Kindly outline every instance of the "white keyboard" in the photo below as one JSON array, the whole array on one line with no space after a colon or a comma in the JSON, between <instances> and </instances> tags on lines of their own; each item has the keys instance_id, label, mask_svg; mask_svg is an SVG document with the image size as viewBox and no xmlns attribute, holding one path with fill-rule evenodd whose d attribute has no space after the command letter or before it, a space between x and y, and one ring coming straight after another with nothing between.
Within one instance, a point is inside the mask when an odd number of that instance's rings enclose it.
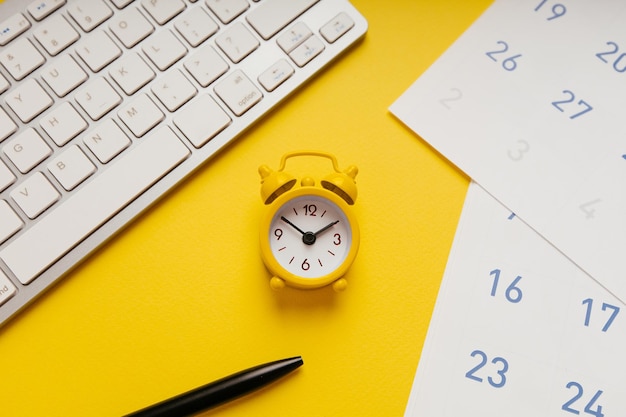
<instances>
[{"instance_id":1,"label":"white keyboard","mask_svg":"<svg viewBox=\"0 0 626 417\"><path fill-rule=\"evenodd\" d=\"M345 0L38 0L31 3L15 0L0 3L0 325L11 317L137 215L365 34L368 22Z\"/></svg>"}]
</instances>

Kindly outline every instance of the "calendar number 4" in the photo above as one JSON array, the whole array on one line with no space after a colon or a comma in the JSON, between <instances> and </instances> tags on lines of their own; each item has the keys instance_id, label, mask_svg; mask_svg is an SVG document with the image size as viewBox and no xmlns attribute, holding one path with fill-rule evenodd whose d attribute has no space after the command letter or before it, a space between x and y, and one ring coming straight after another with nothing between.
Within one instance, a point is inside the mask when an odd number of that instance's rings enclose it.
<instances>
[{"instance_id":1,"label":"calendar number 4","mask_svg":"<svg viewBox=\"0 0 626 417\"><path fill-rule=\"evenodd\" d=\"M580 411L576 408L572 408L577 401L583 396L584 392L582 385L574 381L572 381L566 384L566 389L576 389L576 394L572 398L562 405L562 410L574 414L579 415ZM596 393L587 404L584 409L584 413L597 417L604 417L604 414L602 412L602 406L596 404L603 392L602 390L598 390Z\"/></svg>"}]
</instances>

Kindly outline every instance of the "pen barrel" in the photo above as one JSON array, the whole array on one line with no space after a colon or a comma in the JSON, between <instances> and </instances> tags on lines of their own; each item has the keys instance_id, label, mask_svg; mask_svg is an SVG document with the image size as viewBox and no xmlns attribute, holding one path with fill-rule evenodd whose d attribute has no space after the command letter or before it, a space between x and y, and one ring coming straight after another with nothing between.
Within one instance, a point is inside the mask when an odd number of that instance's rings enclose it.
<instances>
[{"instance_id":1,"label":"pen barrel","mask_svg":"<svg viewBox=\"0 0 626 417\"><path fill-rule=\"evenodd\" d=\"M215 407L256 390L286 375L301 366L303 362L302 357L293 357L253 367L210 383L174 397L127 415L126 417L180 417L192 415L206 409Z\"/></svg>"}]
</instances>

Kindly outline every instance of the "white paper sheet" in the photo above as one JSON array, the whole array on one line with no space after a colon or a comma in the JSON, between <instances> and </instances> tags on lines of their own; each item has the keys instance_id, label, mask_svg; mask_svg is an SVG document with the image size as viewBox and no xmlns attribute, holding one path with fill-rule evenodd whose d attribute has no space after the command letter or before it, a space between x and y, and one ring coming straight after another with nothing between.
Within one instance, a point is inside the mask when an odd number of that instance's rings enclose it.
<instances>
[{"instance_id":1,"label":"white paper sheet","mask_svg":"<svg viewBox=\"0 0 626 417\"><path fill-rule=\"evenodd\" d=\"M626 313L622 304L535 232L473 182L469 190L432 319L407 408L405 417L445 417L478 416L484 417L573 416L617 417L626 415L626 360Z\"/></svg>"},{"instance_id":2,"label":"white paper sheet","mask_svg":"<svg viewBox=\"0 0 626 417\"><path fill-rule=\"evenodd\" d=\"M621 300L626 302L626 269L623 261L626 254L626 75L626 2L613 0L497 0L453 46L392 105L391 110L395 115Z\"/></svg>"}]
</instances>

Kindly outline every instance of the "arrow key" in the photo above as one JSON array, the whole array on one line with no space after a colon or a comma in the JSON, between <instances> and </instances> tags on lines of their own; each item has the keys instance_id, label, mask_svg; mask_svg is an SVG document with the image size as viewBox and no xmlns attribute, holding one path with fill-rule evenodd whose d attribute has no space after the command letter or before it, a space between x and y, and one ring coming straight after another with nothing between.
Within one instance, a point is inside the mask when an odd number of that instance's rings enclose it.
<instances>
[{"instance_id":1,"label":"arrow key","mask_svg":"<svg viewBox=\"0 0 626 417\"><path fill-rule=\"evenodd\" d=\"M259 83L269 92L273 91L275 89L289 78L294 74L294 70L290 64L284 59L281 59L274 64L261 74L258 78Z\"/></svg>"}]
</instances>

